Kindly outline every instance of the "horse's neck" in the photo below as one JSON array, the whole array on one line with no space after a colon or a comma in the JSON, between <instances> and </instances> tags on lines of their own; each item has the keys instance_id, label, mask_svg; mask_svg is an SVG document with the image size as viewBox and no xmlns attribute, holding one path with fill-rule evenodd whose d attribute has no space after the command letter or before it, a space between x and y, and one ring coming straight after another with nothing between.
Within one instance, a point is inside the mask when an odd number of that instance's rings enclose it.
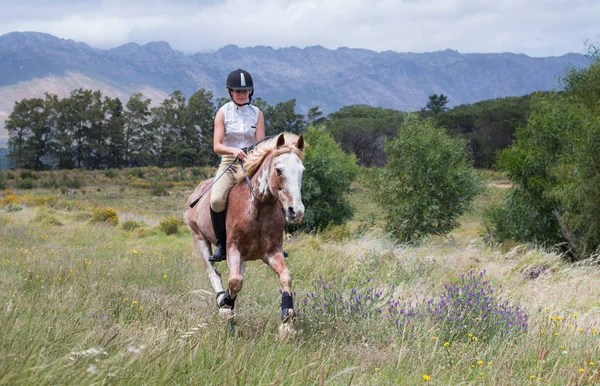
<instances>
[{"instance_id":1,"label":"horse's neck","mask_svg":"<svg viewBox=\"0 0 600 386\"><path fill-rule=\"evenodd\" d=\"M276 198L272 193L269 187L269 175L268 170L262 170L255 174L251 180L252 188L253 189L252 194L253 195L252 200L254 205L258 205L267 203L272 204Z\"/></svg>"}]
</instances>

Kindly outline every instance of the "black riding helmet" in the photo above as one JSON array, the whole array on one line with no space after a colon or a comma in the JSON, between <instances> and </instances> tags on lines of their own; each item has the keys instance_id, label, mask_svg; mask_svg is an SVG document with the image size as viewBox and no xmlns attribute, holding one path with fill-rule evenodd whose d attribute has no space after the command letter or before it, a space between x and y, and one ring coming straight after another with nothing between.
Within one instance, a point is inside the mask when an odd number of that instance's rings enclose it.
<instances>
[{"instance_id":1,"label":"black riding helmet","mask_svg":"<svg viewBox=\"0 0 600 386\"><path fill-rule=\"evenodd\" d=\"M228 76L226 82L226 88L229 90L230 96L233 99L231 95L231 90L250 90L248 102L244 104L250 104L253 94L254 89L253 80L249 72L241 69L238 69L231 72Z\"/></svg>"}]
</instances>

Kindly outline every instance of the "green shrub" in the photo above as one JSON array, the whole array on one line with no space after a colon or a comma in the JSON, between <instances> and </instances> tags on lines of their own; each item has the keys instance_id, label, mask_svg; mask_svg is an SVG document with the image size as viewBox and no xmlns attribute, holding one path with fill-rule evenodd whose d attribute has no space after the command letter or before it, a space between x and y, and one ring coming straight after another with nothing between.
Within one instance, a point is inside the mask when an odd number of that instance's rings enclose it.
<instances>
[{"instance_id":1,"label":"green shrub","mask_svg":"<svg viewBox=\"0 0 600 386\"><path fill-rule=\"evenodd\" d=\"M457 218L469 209L475 197L481 190L482 183L472 166L472 162L467 151L467 142L461 139L450 137L443 128L436 127L431 120L421 120L415 115L410 115L400 129L396 138L384 142L384 149L389 162L375 174L372 193L376 201L384 210L387 229L395 238L402 242L416 241L427 235L446 234L460 225Z\"/></svg>"},{"instance_id":2,"label":"green shrub","mask_svg":"<svg viewBox=\"0 0 600 386\"><path fill-rule=\"evenodd\" d=\"M305 169L302 186L302 198L306 209L303 222L299 224L287 224L285 228L291 231L298 229L305 231L323 230L329 225L339 225L344 223L353 216L354 210L347 197L351 190L351 185L358 172L355 156L344 153L330 135L315 127L310 127L303 133L307 146L303 162Z\"/></svg>"},{"instance_id":3,"label":"green shrub","mask_svg":"<svg viewBox=\"0 0 600 386\"><path fill-rule=\"evenodd\" d=\"M3 173L0 172L0 190L4 190L8 188L8 185L5 178Z\"/></svg>"},{"instance_id":4,"label":"green shrub","mask_svg":"<svg viewBox=\"0 0 600 386\"><path fill-rule=\"evenodd\" d=\"M181 217L174 215L161 219L159 226L160 230L165 234L169 235L178 234L179 226L183 225L183 220Z\"/></svg>"},{"instance_id":5,"label":"green shrub","mask_svg":"<svg viewBox=\"0 0 600 386\"><path fill-rule=\"evenodd\" d=\"M59 187L59 183L53 173L50 173L48 177L41 182L41 187L48 189L55 189Z\"/></svg>"},{"instance_id":6,"label":"green shrub","mask_svg":"<svg viewBox=\"0 0 600 386\"><path fill-rule=\"evenodd\" d=\"M7 212L15 212L23 210L23 208L20 204L16 203L9 203L2 207Z\"/></svg>"},{"instance_id":7,"label":"green shrub","mask_svg":"<svg viewBox=\"0 0 600 386\"><path fill-rule=\"evenodd\" d=\"M91 222L96 223L104 223L115 226L119 223L118 215L115 209L107 207L100 207L94 209L92 215Z\"/></svg>"},{"instance_id":8,"label":"green shrub","mask_svg":"<svg viewBox=\"0 0 600 386\"><path fill-rule=\"evenodd\" d=\"M111 179L117 176L117 172L115 170L111 169L106 169L108 170L105 170L104 174L107 178L111 178Z\"/></svg>"},{"instance_id":9,"label":"green shrub","mask_svg":"<svg viewBox=\"0 0 600 386\"><path fill-rule=\"evenodd\" d=\"M122 229L123 229L126 231L131 231L139 228L142 226L143 222L138 221L130 219L129 220L125 220L121 225Z\"/></svg>"},{"instance_id":10,"label":"green shrub","mask_svg":"<svg viewBox=\"0 0 600 386\"><path fill-rule=\"evenodd\" d=\"M82 187L83 185L83 181L75 177L70 177L68 173L64 172L61 179L59 182L59 186L67 187L73 189L78 189Z\"/></svg>"},{"instance_id":11,"label":"green shrub","mask_svg":"<svg viewBox=\"0 0 600 386\"><path fill-rule=\"evenodd\" d=\"M31 222L45 225L58 226L62 226L63 224L55 215L56 211L50 209L44 208L40 208L37 213L36 217Z\"/></svg>"},{"instance_id":12,"label":"green shrub","mask_svg":"<svg viewBox=\"0 0 600 386\"><path fill-rule=\"evenodd\" d=\"M136 177L142 179L144 178L144 172L143 170L138 168L135 168L131 170L129 174L134 177Z\"/></svg>"},{"instance_id":13,"label":"green shrub","mask_svg":"<svg viewBox=\"0 0 600 386\"><path fill-rule=\"evenodd\" d=\"M36 186L35 182L31 179L21 179L16 182L16 188L20 189L29 190L34 189Z\"/></svg>"},{"instance_id":14,"label":"green shrub","mask_svg":"<svg viewBox=\"0 0 600 386\"><path fill-rule=\"evenodd\" d=\"M502 206L487 215L489 237L498 242L513 239L522 242L530 242L549 248L557 246L572 260L583 259L596 252L600 247L600 191L597 186L600 179L600 113L593 112L571 95L554 94L535 101L526 127L517 129L515 144L500 153L497 168L506 171L513 186Z\"/></svg>"},{"instance_id":15,"label":"green shrub","mask_svg":"<svg viewBox=\"0 0 600 386\"><path fill-rule=\"evenodd\" d=\"M21 179L28 180L37 180L37 175L34 171L30 170L21 170L19 175Z\"/></svg>"},{"instance_id":16,"label":"green shrub","mask_svg":"<svg viewBox=\"0 0 600 386\"><path fill-rule=\"evenodd\" d=\"M170 186L166 183L161 181L152 181L150 184L150 191L153 196L167 196L169 195L168 186Z\"/></svg>"},{"instance_id":17,"label":"green shrub","mask_svg":"<svg viewBox=\"0 0 600 386\"><path fill-rule=\"evenodd\" d=\"M583 259L600 252L600 151L600 110L598 102L600 98L600 47L588 46L591 62L590 66L579 70L570 69L563 79L566 92L549 94L536 100L526 126L517 130L515 143L509 148L501 152L497 166L506 172L513 185L512 190L502 206L490 212L486 218L488 239L499 242L511 239L523 242L531 242L547 247L558 247L571 260Z\"/></svg>"}]
</instances>

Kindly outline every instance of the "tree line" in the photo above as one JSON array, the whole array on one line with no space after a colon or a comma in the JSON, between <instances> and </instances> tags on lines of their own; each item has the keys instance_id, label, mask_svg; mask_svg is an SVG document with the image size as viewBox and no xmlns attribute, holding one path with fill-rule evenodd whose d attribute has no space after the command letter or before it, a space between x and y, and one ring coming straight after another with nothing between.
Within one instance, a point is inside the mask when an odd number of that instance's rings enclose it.
<instances>
[{"instance_id":1,"label":"tree line","mask_svg":"<svg viewBox=\"0 0 600 386\"><path fill-rule=\"evenodd\" d=\"M152 106L152 101L139 93L132 95L124 106L119 98L104 97L100 91L77 89L64 99L46 92L45 98L24 99L15 103L15 108L5 123L8 134L9 159L13 168L37 170L82 168L87 170L141 166L180 167L214 165L219 161L213 151L213 120L217 107L227 102L228 98L218 98L215 103L213 92L200 89L187 99L180 90L174 92L157 106ZM306 122L304 115L295 113L295 99L272 105L257 97L254 103L264 112L268 136L285 131L299 133L304 129ZM322 114L316 106L308 112L311 119L318 119Z\"/></svg>"},{"instance_id":2,"label":"tree line","mask_svg":"<svg viewBox=\"0 0 600 386\"><path fill-rule=\"evenodd\" d=\"M227 102L227 98L214 98L212 92L201 89L187 99L179 90L174 92L157 106L153 106L151 100L138 93L131 96L124 106L119 99L102 96L100 91L76 89L66 98L60 99L55 95L45 93L45 98L24 99L15 103L15 107L7 122L10 167L36 170L81 168L96 169L144 166L203 166L216 164L219 158L212 152L213 130L213 118L217 108ZM382 144L384 140L396 137L399 129L408 113L392 109L362 105L350 105L324 117L318 106L310 108L306 115L296 113L296 99L271 105L259 97L252 102L264 112L267 135L273 135L284 131L301 133L309 123L319 124L332 135L346 153L356 155L358 164L366 166L381 166L388 162ZM524 96L501 98L447 108L448 100L444 95L431 95L426 105L419 113L421 117L433 120L437 125L446 129L450 135L467 139L475 168L493 168L498 152L513 143L517 128L526 125L532 98L540 92Z\"/></svg>"}]
</instances>

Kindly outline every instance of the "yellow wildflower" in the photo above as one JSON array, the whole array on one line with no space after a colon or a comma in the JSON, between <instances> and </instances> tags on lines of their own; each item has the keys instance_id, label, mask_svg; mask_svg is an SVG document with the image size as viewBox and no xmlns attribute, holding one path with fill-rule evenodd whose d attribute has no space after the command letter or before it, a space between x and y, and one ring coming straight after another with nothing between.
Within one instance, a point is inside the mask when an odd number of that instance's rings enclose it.
<instances>
[{"instance_id":1,"label":"yellow wildflower","mask_svg":"<svg viewBox=\"0 0 600 386\"><path fill-rule=\"evenodd\" d=\"M429 375L425 374L422 375L423 380L427 381L431 380L431 377Z\"/></svg>"}]
</instances>

